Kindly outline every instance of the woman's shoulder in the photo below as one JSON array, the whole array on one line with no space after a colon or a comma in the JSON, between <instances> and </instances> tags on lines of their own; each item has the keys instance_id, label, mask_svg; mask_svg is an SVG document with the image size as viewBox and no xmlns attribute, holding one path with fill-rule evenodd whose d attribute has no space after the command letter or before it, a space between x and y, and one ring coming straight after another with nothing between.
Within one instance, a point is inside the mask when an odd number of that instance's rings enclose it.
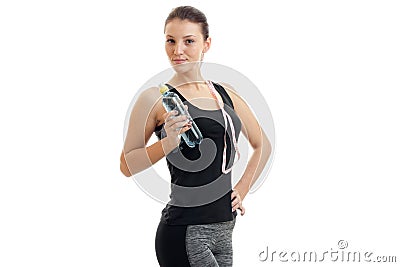
<instances>
[{"instance_id":1,"label":"woman's shoulder","mask_svg":"<svg viewBox=\"0 0 400 267\"><path fill-rule=\"evenodd\" d=\"M147 109L151 109L160 102L162 96L160 92L158 87L150 87L148 88L143 90L136 96L134 101L136 106L137 105L141 105L139 106L144 107Z\"/></svg>"},{"instance_id":2,"label":"woman's shoulder","mask_svg":"<svg viewBox=\"0 0 400 267\"><path fill-rule=\"evenodd\" d=\"M218 82L213 82L216 84L221 87L228 96L230 99L234 107L236 106L235 103L237 103L239 98L240 97L238 93L234 88L233 86L225 82L220 82L220 81Z\"/></svg>"},{"instance_id":3,"label":"woman's shoulder","mask_svg":"<svg viewBox=\"0 0 400 267\"><path fill-rule=\"evenodd\" d=\"M158 87L151 87L141 91L140 93L136 95L131 113L134 113L138 116L142 116L147 113L146 119L151 119L157 122L161 117L163 108L161 98L161 94Z\"/></svg>"},{"instance_id":4,"label":"woman's shoulder","mask_svg":"<svg viewBox=\"0 0 400 267\"><path fill-rule=\"evenodd\" d=\"M138 98L144 100L154 100L152 101L159 99L161 96L161 94L158 87L150 87L146 89L145 89L141 92L139 94Z\"/></svg>"}]
</instances>

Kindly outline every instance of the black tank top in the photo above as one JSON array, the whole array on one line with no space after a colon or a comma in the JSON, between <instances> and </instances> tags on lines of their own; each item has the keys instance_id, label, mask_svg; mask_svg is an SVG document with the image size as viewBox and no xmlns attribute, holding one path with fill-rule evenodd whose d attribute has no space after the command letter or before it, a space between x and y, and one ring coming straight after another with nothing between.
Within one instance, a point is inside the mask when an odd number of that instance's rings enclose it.
<instances>
[{"instance_id":1,"label":"black tank top","mask_svg":"<svg viewBox=\"0 0 400 267\"><path fill-rule=\"evenodd\" d=\"M193 105L182 96L176 89L169 85L167 85L171 91L179 95L183 103L188 106L188 110L194 121L203 135L203 140L201 144L197 145L193 148L188 147L182 138L179 147L167 155L166 158L171 177L171 199L162 212L161 221L171 225L183 225L213 223L233 220L238 212L232 212L231 201L232 184L231 179L231 172L224 174L221 170L224 146L224 136L225 132L223 115L221 110L205 110ZM213 84L216 90L220 95L224 103L224 109L230 116L234 125L236 141L240 133L241 127L241 123L240 119L235 112L232 101L228 94L222 86L214 82ZM232 165L235 157L235 152L232 141L232 133L230 128L229 121L227 121L226 140L226 170ZM155 127L155 133L158 139L165 137L164 124Z\"/></svg>"}]
</instances>

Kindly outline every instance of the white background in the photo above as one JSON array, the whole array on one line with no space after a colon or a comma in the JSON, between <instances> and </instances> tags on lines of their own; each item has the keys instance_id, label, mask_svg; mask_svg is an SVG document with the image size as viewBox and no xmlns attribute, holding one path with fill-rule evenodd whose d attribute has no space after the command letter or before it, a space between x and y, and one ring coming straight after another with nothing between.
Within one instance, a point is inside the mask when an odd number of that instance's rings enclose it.
<instances>
[{"instance_id":1,"label":"white background","mask_svg":"<svg viewBox=\"0 0 400 267\"><path fill-rule=\"evenodd\" d=\"M165 18L173 7L188 3L202 10L208 17L213 44L205 59L232 67L245 75L262 90L273 116L276 130L276 151L272 168L264 185L245 199L246 215L238 218L234 234L234 266L268 266L269 262L260 262L257 255L268 246L271 251L337 251L337 243L341 238L349 242L348 251L370 251L377 255L397 255L398 262L399 219L398 212L400 129L399 125L400 53L400 6L397 1L272 1L265 2L199 1L142 1L79 1L3 1L0 5L0 107L1 128L0 149L0 266L157 266L154 248L154 236L163 206L143 193L131 178L125 178L119 171L119 158L123 143L124 120L131 100L140 86L152 76L169 66L163 48L163 26ZM298 263L281 263L275 258L276 265L302 266ZM326 262L336 266L340 263Z\"/></svg>"}]
</instances>

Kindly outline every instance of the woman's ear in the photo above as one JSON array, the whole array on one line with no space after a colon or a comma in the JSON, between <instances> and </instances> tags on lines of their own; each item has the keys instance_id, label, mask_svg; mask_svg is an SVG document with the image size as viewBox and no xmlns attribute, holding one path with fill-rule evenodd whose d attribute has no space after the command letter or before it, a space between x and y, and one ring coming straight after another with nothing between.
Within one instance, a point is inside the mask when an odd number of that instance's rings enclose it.
<instances>
[{"instance_id":1,"label":"woman's ear","mask_svg":"<svg viewBox=\"0 0 400 267\"><path fill-rule=\"evenodd\" d=\"M210 49L211 43L211 37L209 37L205 40L204 44L203 53L205 53Z\"/></svg>"}]
</instances>

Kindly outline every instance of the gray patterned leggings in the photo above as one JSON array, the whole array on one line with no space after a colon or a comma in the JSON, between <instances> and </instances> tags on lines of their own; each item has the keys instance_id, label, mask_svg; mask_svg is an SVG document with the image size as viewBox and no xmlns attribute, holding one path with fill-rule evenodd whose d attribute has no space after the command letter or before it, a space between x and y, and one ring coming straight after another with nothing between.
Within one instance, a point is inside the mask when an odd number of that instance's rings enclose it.
<instances>
[{"instance_id":1,"label":"gray patterned leggings","mask_svg":"<svg viewBox=\"0 0 400 267\"><path fill-rule=\"evenodd\" d=\"M211 224L193 225L188 225L186 233L186 248L189 261L191 267L231 267L233 262L232 237L232 233L235 223L235 219L232 221Z\"/></svg>"},{"instance_id":2,"label":"gray patterned leggings","mask_svg":"<svg viewBox=\"0 0 400 267\"><path fill-rule=\"evenodd\" d=\"M236 219L231 221L207 224L193 225L169 225L160 221L157 231L155 241L155 246L157 259L161 267L231 267L233 262L232 258L233 254L232 247L232 234Z\"/></svg>"}]
</instances>

